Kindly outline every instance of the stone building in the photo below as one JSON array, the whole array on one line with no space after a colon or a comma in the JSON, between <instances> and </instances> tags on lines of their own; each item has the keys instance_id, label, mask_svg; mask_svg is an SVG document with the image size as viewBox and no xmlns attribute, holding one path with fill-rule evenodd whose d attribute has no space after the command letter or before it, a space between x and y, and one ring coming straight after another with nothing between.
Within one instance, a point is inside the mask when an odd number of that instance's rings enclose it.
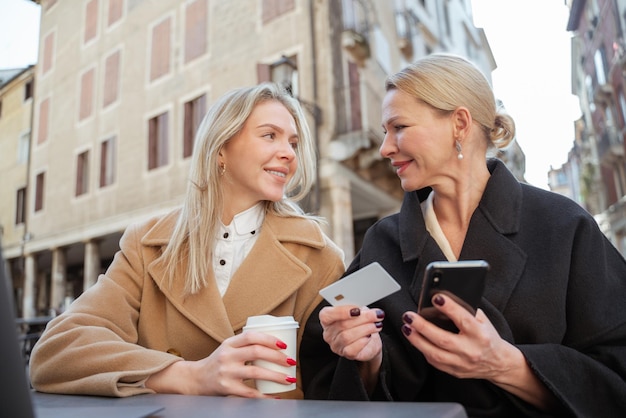
<instances>
[{"instance_id":1,"label":"stone building","mask_svg":"<svg viewBox=\"0 0 626 418\"><path fill-rule=\"evenodd\" d=\"M169 211L182 203L195 132L203 115L213 101L231 88L272 80L286 84L305 109L318 147L318 183L304 206L328 219L326 232L345 252L348 262L357 251L366 228L381 217L398 210L403 195L396 175L377 152L383 138L380 122L380 107L384 91L384 78L420 56L441 51L457 53L473 60L489 78L496 65L483 31L473 25L470 0L233 0L84 0L77 2L42 0L39 57L34 76L38 87L29 105L33 107L31 146L28 166L3 187L3 196L14 196L24 188L25 209L22 222L3 216L4 235L2 244L21 303L19 314L27 318L58 310L92 284L107 267L117 249L120 237L127 224ZM13 197L2 212L15 213L16 202Z\"/></svg>"},{"instance_id":2,"label":"stone building","mask_svg":"<svg viewBox=\"0 0 626 418\"><path fill-rule=\"evenodd\" d=\"M572 92L578 96L582 115L575 123L575 144L569 154L567 163L555 172L554 179L568 179L570 195L595 216L604 232L620 252L626 256L626 159L625 155L626 121L626 38L624 32L626 28L626 0L569 0L570 13L567 28L572 34Z\"/></svg>"}]
</instances>

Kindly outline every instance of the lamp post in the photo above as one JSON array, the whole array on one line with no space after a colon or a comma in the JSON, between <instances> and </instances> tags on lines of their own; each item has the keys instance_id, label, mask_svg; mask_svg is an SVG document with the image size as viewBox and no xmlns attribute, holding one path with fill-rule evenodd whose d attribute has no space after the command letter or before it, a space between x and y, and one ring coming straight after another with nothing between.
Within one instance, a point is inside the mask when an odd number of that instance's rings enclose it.
<instances>
[{"instance_id":1,"label":"lamp post","mask_svg":"<svg viewBox=\"0 0 626 418\"><path fill-rule=\"evenodd\" d=\"M309 194L307 199L307 205L312 213L318 214L320 207L320 181L319 156L320 152L319 147L319 128L322 122L322 117L321 110L317 104L303 99L298 96L297 75L298 68L296 63L289 57L282 55L280 59L270 65L270 71L271 79L280 85L301 104L301 106L311 114L314 120L313 135L316 153L316 174L315 183L312 190Z\"/></svg>"}]
</instances>

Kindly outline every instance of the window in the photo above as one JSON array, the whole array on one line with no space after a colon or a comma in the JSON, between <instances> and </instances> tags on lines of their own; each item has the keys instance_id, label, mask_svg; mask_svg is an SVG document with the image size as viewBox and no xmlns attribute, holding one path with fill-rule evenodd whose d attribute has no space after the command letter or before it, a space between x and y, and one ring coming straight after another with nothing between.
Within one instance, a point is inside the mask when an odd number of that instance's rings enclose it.
<instances>
[{"instance_id":1,"label":"window","mask_svg":"<svg viewBox=\"0 0 626 418\"><path fill-rule=\"evenodd\" d=\"M357 64L348 61L349 88L350 100L350 109L351 131L357 131L362 129L362 112L361 105L360 82L360 77Z\"/></svg>"},{"instance_id":2,"label":"window","mask_svg":"<svg viewBox=\"0 0 626 418\"><path fill-rule=\"evenodd\" d=\"M110 28L113 24L121 19L123 11L124 0L109 0L108 5L108 17L107 24Z\"/></svg>"},{"instance_id":3,"label":"window","mask_svg":"<svg viewBox=\"0 0 626 418\"><path fill-rule=\"evenodd\" d=\"M77 156L77 169L76 176L75 195L78 196L85 194L88 190L89 178L89 152L85 151Z\"/></svg>"},{"instance_id":4,"label":"window","mask_svg":"<svg viewBox=\"0 0 626 418\"><path fill-rule=\"evenodd\" d=\"M183 158L187 158L190 157L193 151L194 141L198 128L206 111L206 95L203 95L189 101L184 104L184 116L183 139Z\"/></svg>"},{"instance_id":5,"label":"window","mask_svg":"<svg viewBox=\"0 0 626 418\"><path fill-rule=\"evenodd\" d=\"M85 15L85 23L84 42L85 44L95 38L97 34L98 14L98 0L91 0L86 4Z\"/></svg>"},{"instance_id":6,"label":"window","mask_svg":"<svg viewBox=\"0 0 626 418\"><path fill-rule=\"evenodd\" d=\"M168 164L168 113L165 112L149 120L149 127L148 131L149 135L148 142L148 169L151 170L162 166Z\"/></svg>"},{"instance_id":7,"label":"window","mask_svg":"<svg viewBox=\"0 0 626 418\"><path fill-rule=\"evenodd\" d=\"M34 208L35 212L42 211L44 204L43 200L45 183L45 173L40 173L36 176L35 189L35 206Z\"/></svg>"},{"instance_id":8,"label":"window","mask_svg":"<svg viewBox=\"0 0 626 418\"><path fill-rule=\"evenodd\" d=\"M37 143L40 144L45 142L48 138L48 127L50 100L49 98L42 101L40 105L39 117L38 124L38 130Z\"/></svg>"},{"instance_id":9,"label":"window","mask_svg":"<svg viewBox=\"0 0 626 418\"><path fill-rule=\"evenodd\" d=\"M26 188L21 188L17 190L16 201L16 209L15 224L18 225L25 223L25 216L26 194Z\"/></svg>"},{"instance_id":10,"label":"window","mask_svg":"<svg viewBox=\"0 0 626 418\"><path fill-rule=\"evenodd\" d=\"M115 136L106 140L101 143L100 168L100 175L99 184L100 188L113 184L115 180Z\"/></svg>"},{"instance_id":11,"label":"window","mask_svg":"<svg viewBox=\"0 0 626 418\"><path fill-rule=\"evenodd\" d=\"M277 17L295 8L295 4L294 0L262 0L262 19L264 24Z\"/></svg>"},{"instance_id":12,"label":"window","mask_svg":"<svg viewBox=\"0 0 626 418\"><path fill-rule=\"evenodd\" d=\"M168 73L170 68L170 43L171 19L168 18L153 27L152 32L151 54L150 71L150 81L153 81Z\"/></svg>"},{"instance_id":13,"label":"window","mask_svg":"<svg viewBox=\"0 0 626 418\"><path fill-rule=\"evenodd\" d=\"M207 0L197 0L192 3L188 4L185 13L185 52L184 62L187 63L200 56L206 53L207 45Z\"/></svg>"},{"instance_id":14,"label":"window","mask_svg":"<svg viewBox=\"0 0 626 418\"><path fill-rule=\"evenodd\" d=\"M26 83L24 87L24 101L28 100L28 99L32 98L33 92L33 80L31 80Z\"/></svg>"},{"instance_id":15,"label":"window","mask_svg":"<svg viewBox=\"0 0 626 418\"><path fill-rule=\"evenodd\" d=\"M2 100L0 100L0 119L2 116Z\"/></svg>"},{"instance_id":16,"label":"window","mask_svg":"<svg viewBox=\"0 0 626 418\"><path fill-rule=\"evenodd\" d=\"M44 41L42 69L42 74L46 74L47 72L51 70L53 62L54 44L54 33L50 33L45 37Z\"/></svg>"},{"instance_id":17,"label":"window","mask_svg":"<svg viewBox=\"0 0 626 418\"><path fill-rule=\"evenodd\" d=\"M600 47L594 54L594 61L596 73L597 80L599 85L603 85L607 83L607 74L606 69L608 68L606 54L604 48Z\"/></svg>"},{"instance_id":18,"label":"window","mask_svg":"<svg viewBox=\"0 0 626 418\"><path fill-rule=\"evenodd\" d=\"M103 98L103 107L105 107L117 100L119 88L120 66L120 51L116 51L116 52L107 57L105 61L105 74Z\"/></svg>"},{"instance_id":19,"label":"window","mask_svg":"<svg viewBox=\"0 0 626 418\"><path fill-rule=\"evenodd\" d=\"M28 160L29 149L30 145L30 131L21 135L18 142L18 146L17 163L20 164L26 164Z\"/></svg>"},{"instance_id":20,"label":"window","mask_svg":"<svg viewBox=\"0 0 626 418\"><path fill-rule=\"evenodd\" d=\"M95 70L91 69L82 75L81 80L80 94L79 115L79 120L82 120L92 115L93 107Z\"/></svg>"}]
</instances>

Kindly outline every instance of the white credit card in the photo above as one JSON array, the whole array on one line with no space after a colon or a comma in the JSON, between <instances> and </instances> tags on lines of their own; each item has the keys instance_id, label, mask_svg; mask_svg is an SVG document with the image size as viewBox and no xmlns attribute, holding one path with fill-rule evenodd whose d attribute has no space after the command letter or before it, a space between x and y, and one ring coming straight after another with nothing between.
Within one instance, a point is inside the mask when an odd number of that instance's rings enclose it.
<instances>
[{"instance_id":1,"label":"white credit card","mask_svg":"<svg viewBox=\"0 0 626 418\"><path fill-rule=\"evenodd\" d=\"M336 306L348 305L365 306L369 305L399 290L400 286L386 270L377 262L373 262L319 291L319 294L325 298L331 305Z\"/></svg>"}]
</instances>

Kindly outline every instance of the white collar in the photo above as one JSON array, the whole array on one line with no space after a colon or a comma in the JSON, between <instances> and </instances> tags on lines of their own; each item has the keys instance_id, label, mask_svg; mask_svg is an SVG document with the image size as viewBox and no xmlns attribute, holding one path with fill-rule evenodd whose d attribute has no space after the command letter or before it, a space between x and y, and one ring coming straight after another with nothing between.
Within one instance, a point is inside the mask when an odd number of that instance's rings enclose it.
<instances>
[{"instance_id":1,"label":"white collar","mask_svg":"<svg viewBox=\"0 0 626 418\"><path fill-rule=\"evenodd\" d=\"M442 230L436 216L433 203L434 191L431 191L427 199L424 200L421 205L422 210L427 231L429 232L440 248L448 260L449 261L458 261L452 250L448 240Z\"/></svg>"},{"instance_id":2,"label":"white collar","mask_svg":"<svg viewBox=\"0 0 626 418\"><path fill-rule=\"evenodd\" d=\"M224 238L224 232L235 235L231 238L235 239L236 237L247 238L258 233L265 218L265 210L263 202L260 202L246 210L235 215L230 224L226 226L220 222L220 231L219 238Z\"/></svg>"}]
</instances>

